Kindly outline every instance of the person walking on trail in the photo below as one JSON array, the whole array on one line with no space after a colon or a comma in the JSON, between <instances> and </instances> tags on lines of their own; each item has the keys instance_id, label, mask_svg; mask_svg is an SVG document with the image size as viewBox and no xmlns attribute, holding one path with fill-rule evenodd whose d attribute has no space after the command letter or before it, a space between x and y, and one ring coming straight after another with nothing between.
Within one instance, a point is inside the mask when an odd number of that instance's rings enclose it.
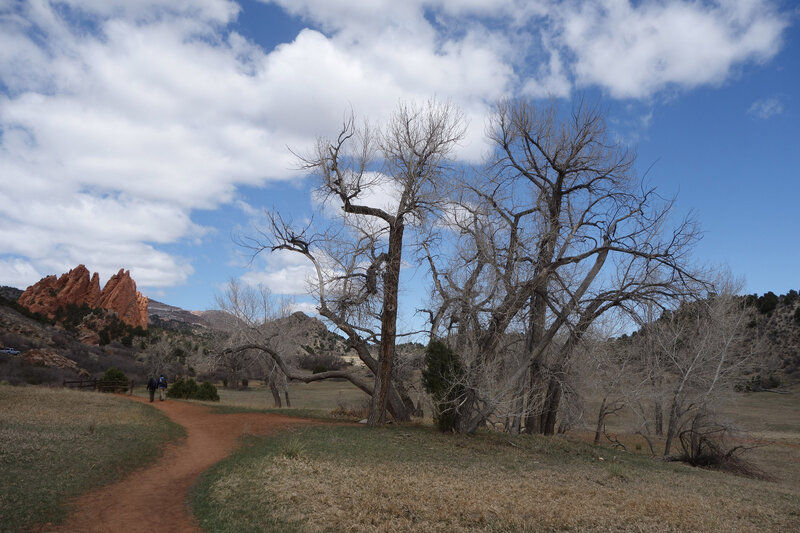
<instances>
[{"instance_id":1,"label":"person walking on trail","mask_svg":"<svg viewBox=\"0 0 800 533\"><path fill-rule=\"evenodd\" d=\"M149 393L149 400L151 403L154 401L154 397L157 386L157 382L153 376L150 376L147 383L147 389Z\"/></svg>"},{"instance_id":2,"label":"person walking on trail","mask_svg":"<svg viewBox=\"0 0 800 533\"><path fill-rule=\"evenodd\" d=\"M164 402L165 398L165 394L167 387L167 381L163 374L161 374L158 380L159 400Z\"/></svg>"}]
</instances>

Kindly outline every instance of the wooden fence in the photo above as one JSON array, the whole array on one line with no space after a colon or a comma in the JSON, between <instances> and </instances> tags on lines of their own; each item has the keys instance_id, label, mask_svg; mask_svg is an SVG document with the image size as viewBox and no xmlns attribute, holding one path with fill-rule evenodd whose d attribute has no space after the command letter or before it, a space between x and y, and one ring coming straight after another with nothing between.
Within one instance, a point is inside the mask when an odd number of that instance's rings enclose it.
<instances>
[{"instance_id":1,"label":"wooden fence","mask_svg":"<svg viewBox=\"0 0 800 533\"><path fill-rule=\"evenodd\" d=\"M126 392L130 395L133 391L134 385L134 380L130 380L129 383L124 383L117 381L106 381L98 379L84 379L80 380L62 380L62 386L68 388L89 389L104 392Z\"/></svg>"}]
</instances>

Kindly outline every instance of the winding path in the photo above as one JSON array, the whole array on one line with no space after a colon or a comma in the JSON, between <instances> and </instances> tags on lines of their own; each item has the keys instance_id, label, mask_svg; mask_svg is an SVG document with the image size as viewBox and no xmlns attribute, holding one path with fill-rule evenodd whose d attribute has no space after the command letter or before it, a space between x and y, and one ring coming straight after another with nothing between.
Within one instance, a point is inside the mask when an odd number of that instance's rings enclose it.
<instances>
[{"instance_id":1,"label":"winding path","mask_svg":"<svg viewBox=\"0 0 800 533\"><path fill-rule=\"evenodd\" d=\"M62 526L47 531L72 532L151 532L155 530L167 532L196 532L200 530L186 503L187 491L199 475L212 465L227 456L236 448L239 437L245 434L268 434L291 426L314 424L318 422L262 413L213 414L207 406L170 400L150 404L164 413L174 422L184 427L187 434L185 441L178 445L170 444L156 463L135 471L113 484L97 489L77 499L74 503L75 510ZM145 398L128 397L133 401L146 402Z\"/></svg>"}]
</instances>

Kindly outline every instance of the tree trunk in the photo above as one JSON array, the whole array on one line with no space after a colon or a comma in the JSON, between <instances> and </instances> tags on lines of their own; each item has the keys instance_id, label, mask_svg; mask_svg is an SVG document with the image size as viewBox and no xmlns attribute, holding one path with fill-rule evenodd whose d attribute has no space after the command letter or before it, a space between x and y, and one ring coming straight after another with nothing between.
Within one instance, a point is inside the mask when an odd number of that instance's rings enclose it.
<instances>
[{"instance_id":1,"label":"tree trunk","mask_svg":"<svg viewBox=\"0 0 800 533\"><path fill-rule=\"evenodd\" d=\"M518 393L518 397L515 401L515 408L512 414L513 418L509 429L511 434L515 434L515 435L520 433L523 415L522 411L524 407L524 384L520 389Z\"/></svg>"},{"instance_id":2,"label":"tree trunk","mask_svg":"<svg viewBox=\"0 0 800 533\"><path fill-rule=\"evenodd\" d=\"M658 437L663 436L663 409L662 405L660 401L656 401L654 405L655 433Z\"/></svg>"},{"instance_id":3,"label":"tree trunk","mask_svg":"<svg viewBox=\"0 0 800 533\"><path fill-rule=\"evenodd\" d=\"M388 394L387 407L388 411L395 420L400 421L410 421L410 414L411 410L403 399L403 397L398 393L397 388L391 380L388 384Z\"/></svg>"},{"instance_id":4,"label":"tree trunk","mask_svg":"<svg viewBox=\"0 0 800 533\"><path fill-rule=\"evenodd\" d=\"M532 364L529 372L529 376L527 400L525 420L525 432L528 434L537 434L541 432L541 414L539 402L541 398L541 387L540 370L538 362Z\"/></svg>"},{"instance_id":5,"label":"tree trunk","mask_svg":"<svg viewBox=\"0 0 800 533\"><path fill-rule=\"evenodd\" d=\"M679 414L679 408L677 398L674 398L671 405L664 451L664 456L668 456L670 454L672 442L675 434L677 430Z\"/></svg>"},{"instance_id":6,"label":"tree trunk","mask_svg":"<svg viewBox=\"0 0 800 533\"><path fill-rule=\"evenodd\" d=\"M531 434L539 433L541 429L541 417L537 407L537 400L539 399L542 382L541 377L541 356L537 356L536 360L532 362L529 374L525 429L526 433ZM544 336L546 311L546 301L542 295L536 293L532 296L528 335L526 341L526 353L532 355Z\"/></svg>"},{"instance_id":7,"label":"tree trunk","mask_svg":"<svg viewBox=\"0 0 800 533\"><path fill-rule=\"evenodd\" d=\"M604 397L601 404L598 415L596 428L594 440L593 444L598 445L600 441L600 437L602 430L604 421L606 414L606 410L607 398Z\"/></svg>"},{"instance_id":8,"label":"tree trunk","mask_svg":"<svg viewBox=\"0 0 800 533\"><path fill-rule=\"evenodd\" d=\"M273 397L274 407L280 408L282 407L281 400L280 391L277 385L273 379L268 379L268 385L270 390Z\"/></svg>"},{"instance_id":9,"label":"tree trunk","mask_svg":"<svg viewBox=\"0 0 800 533\"><path fill-rule=\"evenodd\" d=\"M395 346L399 280L402 252L402 246L404 226L402 220L398 220L390 227L388 257L384 279L384 292L381 322L381 345L378 371L375 375L375 382L367 424L371 427L381 426L385 421L385 415L391 381Z\"/></svg>"},{"instance_id":10,"label":"tree trunk","mask_svg":"<svg viewBox=\"0 0 800 533\"><path fill-rule=\"evenodd\" d=\"M463 434L473 434L484 422L483 416L476 407L477 398L475 392L472 388L468 388L465 394L464 400L458 408L458 412L456 416L455 426L458 433Z\"/></svg>"},{"instance_id":11,"label":"tree trunk","mask_svg":"<svg viewBox=\"0 0 800 533\"><path fill-rule=\"evenodd\" d=\"M352 346L358 354L359 358L371 372L377 376L380 371L380 366L379 361L372 357L369 351L367 344L359 336L356 331L328 308L321 308L321 315L329 319L347 334ZM394 383L390 380L388 395L388 409L391 415L398 421L409 421L413 403L405 391L399 393ZM362 390L369 394L371 399L374 394L374 388L368 389L360 385L356 385Z\"/></svg>"},{"instance_id":12,"label":"tree trunk","mask_svg":"<svg viewBox=\"0 0 800 533\"><path fill-rule=\"evenodd\" d=\"M403 383L400 381L391 380L390 384L397 394L405 410L410 416L416 409L415 403L414 402ZM391 398L392 390L390 390L390 401L391 403Z\"/></svg>"},{"instance_id":13,"label":"tree trunk","mask_svg":"<svg viewBox=\"0 0 800 533\"><path fill-rule=\"evenodd\" d=\"M555 434L555 425L561 398L561 383L555 378L551 378L549 384L544 407L541 419L541 428L542 434L550 436Z\"/></svg>"}]
</instances>

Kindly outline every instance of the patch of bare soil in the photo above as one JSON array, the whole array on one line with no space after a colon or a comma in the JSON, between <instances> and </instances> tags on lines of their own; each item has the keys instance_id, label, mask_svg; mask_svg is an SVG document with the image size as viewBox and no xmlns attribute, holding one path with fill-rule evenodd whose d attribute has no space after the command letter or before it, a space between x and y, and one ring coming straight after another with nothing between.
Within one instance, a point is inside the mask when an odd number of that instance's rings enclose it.
<instances>
[{"instance_id":1,"label":"patch of bare soil","mask_svg":"<svg viewBox=\"0 0 800 533\"><path fill-rule=\"evenodd\" d=\"M255 413L213 414L208 407L187 402L155 400L151 405L165 413L170 419L186 428L187 438L181 445L169 445L158 462L132 473L114 484L100 488L77 499L74 503L75 510L63 525L46 530L64 532L150 532L154 530L173 532L195 532L200 530L186 503L187 491L199 475L208 468L228 455L236 448L239 437L245 434L262 435L271 433L296 425L313 424L317 422L269 414ZM132 401L146 402L146 399L133 397Z\"/></svg>"}]
</instances>

